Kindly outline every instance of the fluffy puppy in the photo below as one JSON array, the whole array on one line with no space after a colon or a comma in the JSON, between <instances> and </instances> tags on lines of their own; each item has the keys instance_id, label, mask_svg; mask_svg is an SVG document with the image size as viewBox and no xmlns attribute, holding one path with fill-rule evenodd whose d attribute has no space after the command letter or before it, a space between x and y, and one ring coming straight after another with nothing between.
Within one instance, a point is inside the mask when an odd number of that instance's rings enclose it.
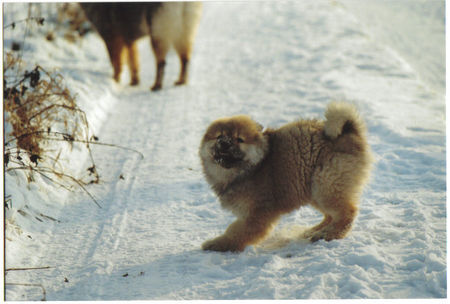
<instances>
[{"instance_id":1,"label":"fluffy puppy","mask_svg":"<svg viewBox=\"0 0 450 304\"><path fill-rule=\"evenodd\" d=\"M264 238L282 215L309 203L324 215L323 221L305 232L304 236L312 241L323 239L328 241L343 238L349 231L358 210L358 202L363 186L368 178L372 160L365 134L365 127L354 106L340 102L329 103L325 115L326 121L310 120L302 120L287 124L278 129L268 129L263 132L263 127L249 117L243 115L215 120L208 128L202 140L199 153L206 179L220 200L222 207L231 211L238 218L227 229L223 235L205 242L201 247L205 250L238 252L244 250L246 246L257 243Z\"/></svg>"}]
</instances>

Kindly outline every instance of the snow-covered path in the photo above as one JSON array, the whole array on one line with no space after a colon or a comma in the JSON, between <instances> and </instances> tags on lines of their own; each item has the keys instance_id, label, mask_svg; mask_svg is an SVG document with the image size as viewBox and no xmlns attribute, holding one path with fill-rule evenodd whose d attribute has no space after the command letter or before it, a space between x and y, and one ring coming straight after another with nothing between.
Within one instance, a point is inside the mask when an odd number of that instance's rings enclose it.
<instances>
[{"instance_id":1,"label":"snow-covered path","mask_svg":"<svg viewBox=\"0 0 450 304\"><path fill-rule=\"evenodd\" d=\"M164 90L152 94L149 89L155 70L147 39L141 41L142 84L136 89L107 82L109 114L96 135L104 142L113 143L142 151L144 158L132 151L96 146L93 151L103 183L90 189L103 207L98 209L85 195L77 195L75 201L62 206L55 217L61 222L49 224L48 230L34 232L32 244L34 258L31 266L51 266L51 269L8 274L7 280L39 283L45 287L49 300L237 299L378 298L442 298L447 296L446 252L445 87L428 85L418 70L397 49L372 35L350 1L275 1L271 2L206 2L195 46L190 85L183 87L173 87L178 71L178 61L174 54L169 57ZM346 239L312 244L301 240L292 242L281 248L248 247L242 254L201 252L201 242L222 233L234 217L222 210L203 178L197 153L202 134L209 123L216 118L241 113L249 114L263 125L275 127L299 118L321 118L326 104L332 99L344 99L355 102L368 124L369 138L376 160L372 181L365 191L353 231ZM76 70L62 60L57 61L75 88L80 79L93 80L83 86L95 85L96 77L107 77L111 69L105 55L92 54L89 62L104 61L92 65L82 63L85 69ZM283 218L274 236L287 237L289 227L312 225L320 221L320 215L312 209L305 208ZM5 295L11 300L39 300L39 290L11 286ZM7 245L7 265L24 265L26 257L9 257ZM95 103L97 99L85 91L80 96L86 104ZM99 66L109 70L90 78ZM435 1L432 6L437 10L444 7L443 3ZM436 42L435 48L445 47ZM432 76L445 79L445 75Z\"/></svg>"}]
</instances>

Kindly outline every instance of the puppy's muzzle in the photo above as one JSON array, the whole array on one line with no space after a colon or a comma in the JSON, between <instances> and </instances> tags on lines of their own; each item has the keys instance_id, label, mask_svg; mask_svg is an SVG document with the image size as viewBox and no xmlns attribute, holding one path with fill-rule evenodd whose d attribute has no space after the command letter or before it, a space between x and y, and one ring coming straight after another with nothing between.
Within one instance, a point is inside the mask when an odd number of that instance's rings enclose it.
<instances>
[{"instance_id":1,"label":"puppy's muzzle","mask_svg":"<svg viewBox=\"0 0 450 304\"><path fill-rule=\"evenodd\" d=\"M222 136L221 136L217 139L216 144L216 151L224 154L229 153L230 148L233 146L232 139L228 137Z\"/></svg>"},{"instance_id":2,"label":"puppy's muzzle","mask_svg":"<svg viewBox=\"0 0 450 304\"><path fill-rule=\"evenodd\" d=\"M216 162L220 165L225 168L230 168L238 165L240 161L244 158L244 153L240 150L239 146L234 143L232 138L225 136L220 136L216 141L214 148L214 158Z\"/></svg>"}]
</instances>

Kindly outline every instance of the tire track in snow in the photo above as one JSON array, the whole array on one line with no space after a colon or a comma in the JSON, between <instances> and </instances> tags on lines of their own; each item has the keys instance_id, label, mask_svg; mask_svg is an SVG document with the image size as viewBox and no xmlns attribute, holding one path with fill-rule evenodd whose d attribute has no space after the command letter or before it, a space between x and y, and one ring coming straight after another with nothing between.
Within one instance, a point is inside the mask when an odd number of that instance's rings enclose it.
<instances>
[{"instance_id":1,"label":"tire track in snow","mask_svg":"<svg viewBox=\"0 0 450 304\"><path fill-rule=\"evenodd\" d=\"M116 170L107 169L107 174L104 178L113 182L105 185L108 193L105 199L104 206L104 210L98 211L107 219L102 222L97 234L91 238L92 243L88 252L85 257L85 265L97 259L107 263L106 273L110 273L114 270L114 255L109 258L105 258L105 254L114 253L119 247L123 239L126 238L125 231L129 220L128 211L132 191L135 184L139 168L146 159L141 159L140 155L132 152L114 151L108 151L102 157L100 161L99 170L110 167ZM117 106L114 112L103 127L101 137L106 142L110 142L115 143L121 146L139 149L135 145L139 142L138 133L135 126L142 126L147 117L141 113L146 112L141 103L137 104L132 101L139 98L138 94L131 92L119 93ZM161 102L158 107L153 109L157 120L161 117L161 113L164 109L165 105ZM108 155L113 155L113 159L103 158ZM160 125L161 121L155 124ZM119 176L125 176L123 179Z\"/></svg>"},{"instance_id":2,"label":"tire track in snow","mask_svg":"<svg viewBox=\"0 0 450 304\"><path fill-rule=\"evenodd\" d=\"M171 231L180 224L176 214L183 205L178 206L176 188L182 179L176 177L180 169L187 170L190 157L198 157L193 152L197 147L188 142L191 137L192 125L197 123L188 110L189 105L177 99L183 95L183 89L169 89L165 94L154 94L140 89L126 89L118 97L115 109L99 134L101 141L115 143L141 151L146 156L142 161L137 154L130 155L123 152L100 154L102 148L95 149L94 156L97 160L97 166L102 179L107 181L98 192L106 194L97 196L101 198L103 209L95 210L88 221L95 223L93 228L85 230L82 235L78 235L78 244L84 243L88 249L82 255L81 262L70 270L78 272L75 276L79 279L72 284L72 288L56 291L55 298L65 298L79 289L75 298L86 299L86 295L104 299L112 296L107 290L103 290L105 285L97 282L104 280L111 280L110 275L119 278L128 271L129 267L154 259L164 253L177 248L176 237ZM153 245L150 233L162 234L165 229L169 231L166 237L167 243ZM166 273L177 271L168 259L167 265L159 269L161 277ZM186 159L171 159L174 154L179 156L178 149L189 155ZM125 176L125 182L117 177L123 172ZM143 196L153 200L154 204L149 204ZM154 246L159 250L148 250L149 246ZM179 141L167 140L179 137ZM168 242L171 248L165 248ZM137 194L132 192L137 187ZM161 198L172 202L161 201Z\"/></svg>"},{"instance_id":3,"label":"tire track in snow","mask_svg":"<svg viewBox=\"0 0 450 304\"><path fill-rule=\"evenodd\" d=\"M108 292L99 290L99 286L92 282L86 284L87 279L101 275L110 275L127 256L126 254L114 254L119 250L126 252L122 247L127 246L128 242L122 240L127 238L126 231L131 219L128 211L129 205L135 203L130 200L140 168L145 161L152 161L147 156L154 154L157 148L155 143L143 159L136 153L118 149L93 146L93 153L97 168L102 180L101 184L89 189L98 198L102 208L95 208L86 196L81 196L81 202L63 207L59 216L62 221L61 225L54 225L52 233L52 244L41 253L43 263L55 267L43 277L49 300L65 298L77 299L85 299L90 296ZM101 141L135 149L141 151L143 139L138 137L141 128L145 123L147 119L154 121L150 132L157 143L162 131L161 127L166 105L162 102L148 104L145 112L152 113L152 118L147 118L142 112L150 92L132 91L126 91L114 97L118 99L107 120L98 134ZM139 99L143 102L136 103L132 100ZM67 276L69 283L62 281ZM95 285L98 290L91 290ZM50 259L58 256L57 260ZM119 178L123 175L124 179Z\"/></svg>"}]
</instances>

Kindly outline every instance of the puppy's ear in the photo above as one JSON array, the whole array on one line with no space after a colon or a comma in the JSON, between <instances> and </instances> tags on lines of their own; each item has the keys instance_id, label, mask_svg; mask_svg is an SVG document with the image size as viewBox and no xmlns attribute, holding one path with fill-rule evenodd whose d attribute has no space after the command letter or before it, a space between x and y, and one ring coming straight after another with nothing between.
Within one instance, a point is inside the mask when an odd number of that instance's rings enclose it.
<instances>
[{"instance_id":1,"label":"puppy's ear","mask_svg":"<svg viewBox=\"0 0 450 304\"><path fill-rule=\"evenodd\" d=\"M258 131L262 132L264 128L263 125L257 122L255 122L257 127Z\"/></svg>"}]
</instances>

